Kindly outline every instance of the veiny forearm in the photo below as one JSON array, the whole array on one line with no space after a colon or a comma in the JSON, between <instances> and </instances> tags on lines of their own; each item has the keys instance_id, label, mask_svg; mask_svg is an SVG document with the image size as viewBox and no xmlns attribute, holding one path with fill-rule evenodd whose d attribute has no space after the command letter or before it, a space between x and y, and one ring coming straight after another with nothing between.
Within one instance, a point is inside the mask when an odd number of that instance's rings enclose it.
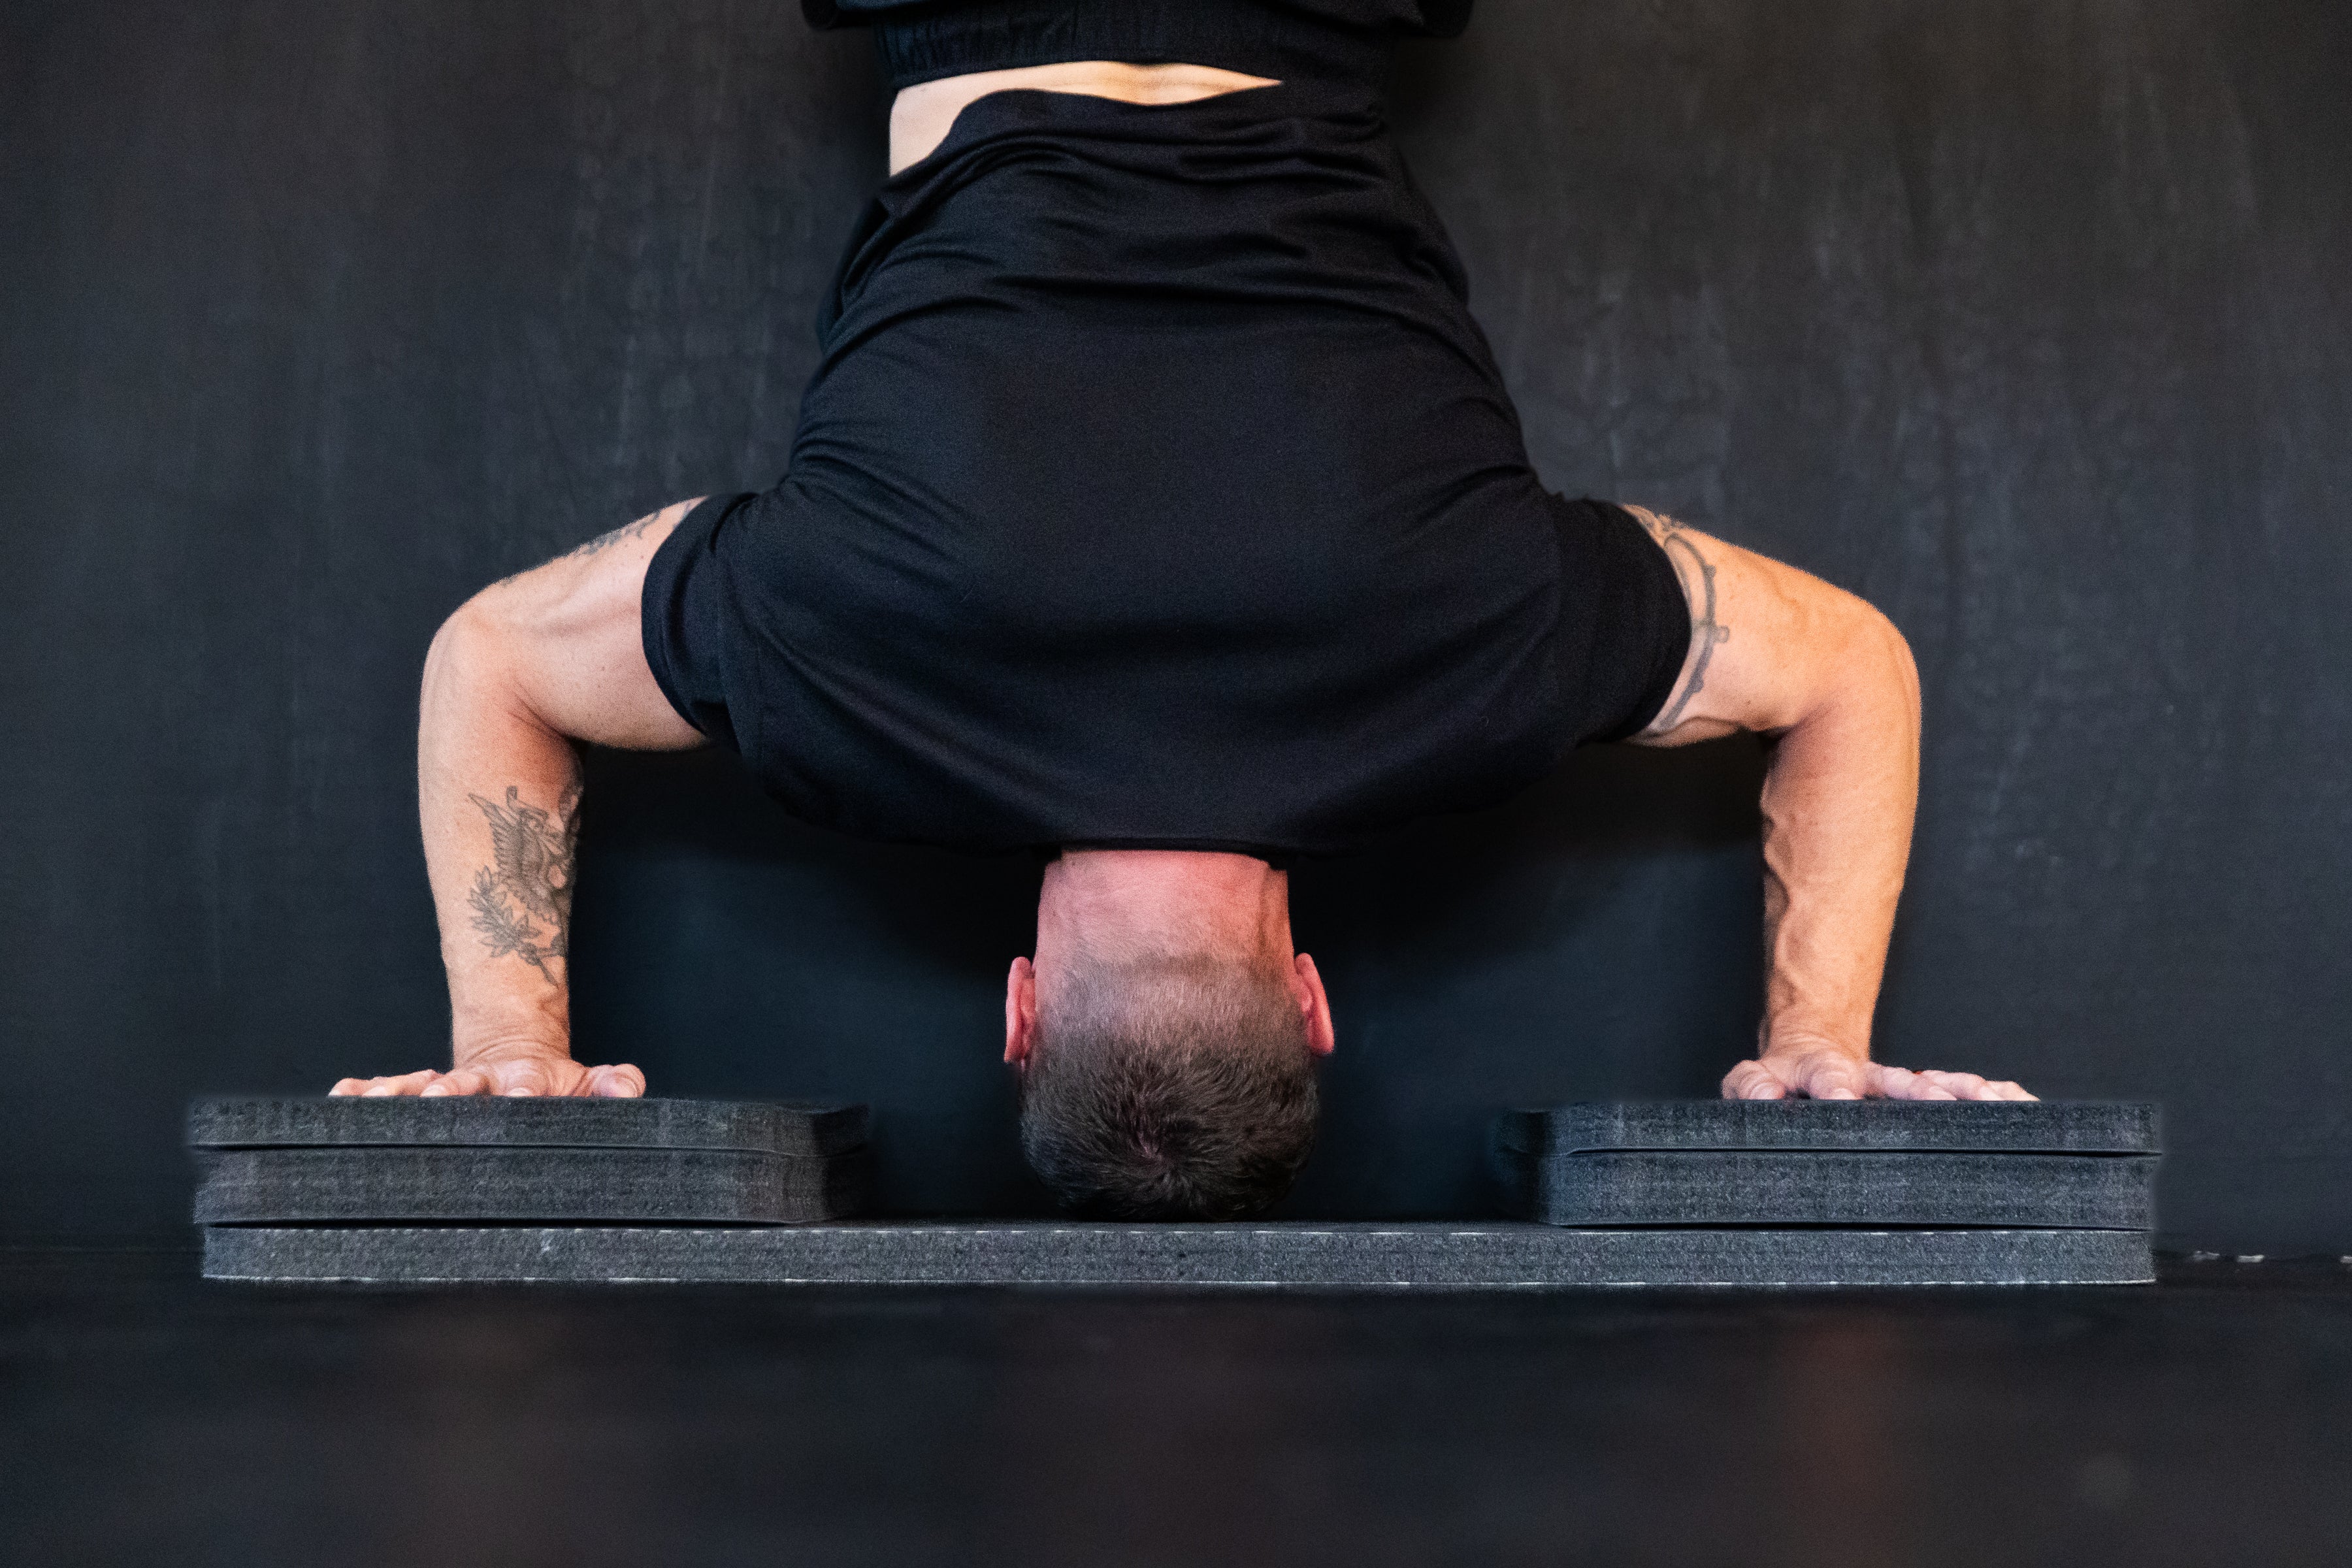
<instances>
[{"instance_id":1,"label":"veiny forearm","mask_svg":"<svg viewBox=\"0 0 2352 1568\"><path fill-rule=\"evenodd\" d=\"M1759 1047L1765 1052L1831 1046L1858 1058L1868 1055L1873 1016L1910 847L1918 784L1919 700L1916 674L1907 650L1891 625L1872 614L1859 617L1837 665L1842 676L1819 703L1776 740L1763 794L1767 994Z\"/></svg>"},{"instance_id":2,"label":"veiny forearm","mask_svg":"<svg viewBox=\"0 0 2352 1568\"><path fill-rule=\"evenodd\" d=\"M569 1052L570 1032L567 957L581 775L573 743L539 719L515 693L494 619L463 610L436 637L425 666L419 726L419 794L423 838L451 995L454 1062L460 1068L485 1056L519 1048Z\"/></svg>"},{"instance_id":3,"label":"veiny forearm","mask_svg":"<svg viewBox=\"0 0 2352 1568\"><path fill-rule=\"evenodd\" d=\"M1690 608L1694 636L1678 686L1640 741L1650 745L1679 745L1744 731L1769 737L1773 749L1763 795L1767 989L1757 1057L1727 1071L1722 1091L1732 1098L2031 1100L2020 1086L1965 1073L1906 1069L1869 1060L1874 1014L1910 847L1918 783L1919 689L1908 647L1890 620L1862 600L1801 572L1638 508L1631 510L1674 564Z\"/></svg>"}]
</instances>

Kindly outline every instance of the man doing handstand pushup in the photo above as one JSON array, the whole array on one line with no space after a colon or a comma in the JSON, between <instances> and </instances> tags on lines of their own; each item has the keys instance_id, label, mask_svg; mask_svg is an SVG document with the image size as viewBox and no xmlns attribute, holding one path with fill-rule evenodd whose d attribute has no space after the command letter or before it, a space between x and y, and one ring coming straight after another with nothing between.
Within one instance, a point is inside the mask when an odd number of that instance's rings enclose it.
<instances>
[{"instance_id":1,"label":"man doing handstand pushup","mask_svg":"<svg viewBox=\"0 0 2352 1568\"><path fill-rule=\"evenodd\" d=\"M772 490L678 503L478 595L446 623L426 658L419 744L422 822L453 1000L453 1068L339 1083L338 1094L640 1094L638 1071L571 1059L565 949L581 742L650 751L724 745L793 814L850 834L981 849L1047 848L1034 952L1010 965L1004 1051L1021 1074L1023 1142L1033 1165L1075 1209L1129 1217L1235 1216L1278 1199L1312 1144L1318 1067L1336 1040L1324 985L1289 931L1287 868L1417 816L1502 801L1591 741L1673 746L1744 730L1775 736L1763 796L1768 986L1757 1054L1723 1080L1731 1097L2029 1099L2016 1085L1872 1063L1869 1030L1908 849L1917 779L1918 692L1908 648L1884 615L1830 584L1640 509L1559 498L1538 481L1446 236L1388 139L1377 79L1394 35L1459 31L1465 0L1025 0L842 7L808 0L820 25L870 21L894 86L892 169L840 264L787 475Z\"/></svg>"}]
</instances>

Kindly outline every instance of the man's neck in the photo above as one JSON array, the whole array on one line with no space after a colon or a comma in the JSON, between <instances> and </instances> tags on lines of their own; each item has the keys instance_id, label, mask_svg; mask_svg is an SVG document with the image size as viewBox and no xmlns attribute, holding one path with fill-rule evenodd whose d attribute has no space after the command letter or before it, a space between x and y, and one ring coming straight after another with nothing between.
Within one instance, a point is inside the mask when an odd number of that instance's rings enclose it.
<instances>
[{"instance_id":1,"label":"man's neck","mask_svg":"<svg viewBox=\"0 0 2352 1568\"><path fill-rule=\"evenodd\" d=\"M1272 953L1286 962L1292 951L1286 874L1253 857L1211 851L1070 850L1047 867L1040 891L1037 957L1042 967L1079 943L1098 954L1208 954L1235 956Z\"/></svg>"}]
</instances>

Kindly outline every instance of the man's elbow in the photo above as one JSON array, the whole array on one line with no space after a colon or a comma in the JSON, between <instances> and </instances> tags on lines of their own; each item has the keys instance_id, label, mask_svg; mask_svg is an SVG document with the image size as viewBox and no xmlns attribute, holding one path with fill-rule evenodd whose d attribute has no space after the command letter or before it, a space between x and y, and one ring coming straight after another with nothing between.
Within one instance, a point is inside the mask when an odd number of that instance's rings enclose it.
<instances>
[{"instance_id":1,"label":"man's elbow","mask_svg":"<svg viewBox=\"0 0 2352 1568\"><path fill-rule=\"evenodd\" d=\"M1849 626L1838 666L1852 697L1906 713L1913 726L1917 724L1921 700L1917 666L1907 639L1889 616L1865 600L1848 595Z\"/></svg>"},{"instance_id":2,"label":"man's elbow","mask_svg":"<svg viewBox=\"0 0 2352 1568\"><path fill-rule=\"evenodd\" d=\"M428 721L432 715L492 705L509 709L520 706L516 683L518 631L478 595L451 614L435 633L427 650L422 682L421 703Z\"/></svg>"}]
</instances>

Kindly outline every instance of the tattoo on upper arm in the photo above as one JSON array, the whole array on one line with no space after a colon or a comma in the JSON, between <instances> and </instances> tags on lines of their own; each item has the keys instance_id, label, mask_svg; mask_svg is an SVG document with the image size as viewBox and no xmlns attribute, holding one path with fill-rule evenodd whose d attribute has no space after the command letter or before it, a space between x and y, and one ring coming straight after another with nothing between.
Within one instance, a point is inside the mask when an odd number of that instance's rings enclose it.
<instances>
[{"instance_id":1,"label":"tattoo on upper arm","mask_svg":"<svg viewBox=\"0 0 2352 1568\"><path fill-rule=\"evenodd\" d=\"M502 804L474 794L468 796L488 821L492 837L492 863L478 869L468 897L474 925L493 958L512 954L538 970L551 986L563 984L549 962L566 957L572 904L579 785L567 787L553 814L520 802L518 786L509 785Z\"/></svg>"},{"instance_id":2,"label":"tattoo on upper arm","mask_svg":"<svg viewBox=\"0 0 2352 1568\"><path fill-rule=\"evenodd\" d=\"M1640 508L1628 508L1671 559L1680 552L1696 570L1701 589L1693 605L1693 637L1697 657L1685 685L1648 728L1658 734L1672 730L1680 721L1692 700L1701 692L1715 647L1729 638L1732 629L1717 619L1717 595L1715 567L1688 531L1673 520Z\"/></svg>"},{"instance_id":3,"label":"tattoo on upper arm","mask_svg":"<svg viewBox=\"0 0 2352 1568\"><path fill-rule=\"evenodd\" d=\"M595 555L617 544L642 536L663 514L656 511L622 527L586 541L556 559L576 559Z\"/></svg>"},{"instance_id":4,"label":"tattoo on upper arm","mask_svg":"<svg viewBox=\"0 0 2352 1568\"><path fill-rule=\"evenodd\" d=\"M663 512L654 512L621 527L590 539L541 564L551 564L554 562L587 558L603 552L618 544L642 536L663 516ZM493 586L502 586L526 574L530 568L501 579Z\"/></svg>"}]
</instances>

